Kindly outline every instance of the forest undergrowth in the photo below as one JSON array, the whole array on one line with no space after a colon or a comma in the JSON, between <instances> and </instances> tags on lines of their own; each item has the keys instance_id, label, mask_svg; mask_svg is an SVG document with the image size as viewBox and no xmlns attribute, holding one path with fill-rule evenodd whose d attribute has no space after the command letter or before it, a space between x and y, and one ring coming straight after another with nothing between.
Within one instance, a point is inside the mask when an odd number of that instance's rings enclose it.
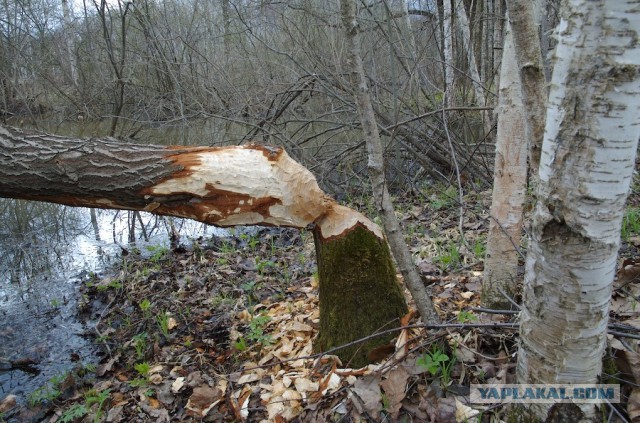
<instances>
[{"instance_id":1,"label":"forest undergrowth","mask_svg":"<svg viewBox=\"0 0 640 423\"><path fill-rule=\"evenodd\" d=\"M516 297L512 309L490 313L479 307L491 191L475 192L470 188L460 205L456 188L437 187L396 197L397 212L423 281L428 285L443 324L426 328L413 310L403 318L394 344L378 350L375 363L363 368L352 368L330 353L314 354L312 347L319 319L315 257L312 234L302 231L273 228L237 231L229 238L183 240L175 245L123 250L118 265L104 275L95 275L83 286L82 318L95 324L94 339L102 346L103 356L99 365L84 364L80 356L76 370L43 387L27 406L12 409L2 416L6 420L62 422L167 422L171 421L252 422L418 422L509 421L507 409L501 405L469 404L470 384L514 383L518 333ZM630 197L612 303L609 342L604 363L603 383L621 383L623 402L602 408L602 421L633 421L640 418L640 356L637 351L640 323L638 276L640 271L640 200L636 192ZM375 203L351 198L351 205L374 218ZM524 257L520 264L524 274Z\"/></svg>"}]
</instances>

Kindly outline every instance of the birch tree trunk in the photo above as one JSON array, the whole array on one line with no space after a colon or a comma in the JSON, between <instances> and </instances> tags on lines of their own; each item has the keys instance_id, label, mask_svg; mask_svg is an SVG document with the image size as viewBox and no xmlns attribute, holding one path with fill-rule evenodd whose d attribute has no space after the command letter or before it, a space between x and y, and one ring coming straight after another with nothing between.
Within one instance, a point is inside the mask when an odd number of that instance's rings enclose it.
<instances>
[{"instance_id":1,"label":"birch tree trunk","mask_svg":"<svg viewBox=\"0 0 640 423\"><path fill-rule=\"evenodd\" d=\"M67 59L69 66L71 80L75 88L78 89L78 67L75 52L75 36L73 32L71 12L69 7L68 0L62 0L63 20L63 31L65 40L64 41L67 55Z\"/></svg>"},{"instance_id":2,"label":"birch tree trunk","mask_svg":"<svg viewBox=\"0 0 640 423\"><path fill-rule=\"evenodd\" d=\"M439 320L427 291L412 261L411 254L405 242L386 183L384 168L383 148L375 117L360 51L355 2L351 0L340 0L343 25L345 29L349 53L349 59L353 81L357 108L363 130L368 153L368 167L374 195L381 218L392 250L407 286L425 323L433 323Z\"/></svg>"},{"instance_id":3,"label":"birch tree trunk","mask_svg":"<svg viewBox=\"0 0 640 423\"><path fill-rule=\"evenodd\" d=\"M473 89L476 96L476 100L479 106L487 106L483 84L478 71L478 68L475 56L475 51L471 36L467 14L464 4L461 0L454 0L457 27L460 29L462 41L462 48L466 51L469 76L472 82Z\"/></svg>"},{"instance_id":4,"label":"birch tree trunk","mask_svg":"<svg viewBox=\"0 0 640 423\"><path fill-rule=\"evenodd\" d=\"M528 0L506 0L509 21L512 30L522 89L522 95L525 108L526 130L529 146L529 159L530 167L535 174L540 163L540 154L545 126L546 100L547 94L540 40L538 29L538 8L536 1Z\"/></svg>"},{"instance_id":5,"label":"birch tree trunk","mask_svg":"<svg viewBox=\"0 0 640 423\"><path fill-rule=\"evenodd\" d=\"M443 68L444 70L444 87L443 108L447 108L453 106L454 103L451 97L455 94L453 90L454 82L453 44L453 32L454 34L451 0L443 0L443 15L442 28L443 34L444 56Z\"/></svg>"},{"instance_id":6,"label":"birch tree trunk","mask_svg":"<svg viewBox=\"0 0 640 423\"><path fill-rule=\"evenodd\" d=\"M320 331L316 348L323 350L355 341L382 329L397 327L407 308L385 238L379 227L360 213L340 205L321 191L313 175L279 148L259 146L223 147L170 147L130 144L111 139L71 139L0 126L0 196L51 202L75 206L135 210L188 218L219 226L254 225L285 226L299 228L312 227L317 250L320 287ZM344 362L356 366L367 364L369 352L393 338L385 336L335 352Z\"/></svg>"},{"instance_id":7,"label":"birch tree trunk","mask_svg":"<svg viewBox=\"0 0 640 423\"><path fill-rule=\"evenodd\" d=\"M498 114L498 119L492 200L490 213L491 217L487 241L482 298L483 307L501 309L510 309L510 302L506 296L513 297L515 293L518 263L518 249L521 237L523 218L523 206L525 198L527 181L527 144L525 134L524 108L522 101L520 80L516 60L512 34L508 22L507 27L501 69Z\"/></svg>"},{"instance_id":8,"label":"birch tree trunk","mask_svg":"<svg viewBox=\"0 0 640 423\"><path fill-rule=\"evenodd\" d=\"M636 42L640 36L640 11L635 0L594 1L568 0L565 6L565 14L558 27L559 36L551 84L537 195L538 199L532 222L531 239L527 260L517 370L518 383L596 383L601 372L611 293L625 203L633 173L640 128L640 45ZM577 421L594 416L594 404L582 405L567 421ZM547 417L548 405L531 405L529 410L542 419ZM556 405L567 411L568 404Z\"/></svg>"},{"instance_id":9,"label":"birch tree trunk","mask_svg":"<svg viewBox=\"0 0 640 423\"><path fill-rule=\"evenodd\" d=\"M476 101L479 106L488 106L485 94L485 88L479 73L476 59L474 46L471 35L466 9L462 0L454 0L457 27L460 29L463 50L466 51L469 76L471 81L476 98ZM491 114L486 110L483 114L483 125L485 134L491 133Z\"/></svg>"}]
</instances>

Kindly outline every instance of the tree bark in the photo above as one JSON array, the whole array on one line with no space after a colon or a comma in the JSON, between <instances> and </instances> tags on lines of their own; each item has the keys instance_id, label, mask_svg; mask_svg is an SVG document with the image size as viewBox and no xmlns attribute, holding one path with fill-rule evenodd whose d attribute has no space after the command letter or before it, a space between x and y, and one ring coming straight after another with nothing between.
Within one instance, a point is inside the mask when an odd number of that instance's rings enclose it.
<instances>
[{"instance_id":1,"label":"tree bark","mask_svg":"<svg viewBox=\"0 0 640 423\"><path fill-rule=\"evenodd\" d=\"M78 89L79 85L78 80L78 68L75 51L75 34L73 33L71 12L69 7L68 0L62 0L63 22L64 44L66 50L69 67L71 81L75 89Z\"/></svg>"},{"instance_id":2,"label":"tree bark","mask_svg":"<svg viewBox=\"0 0 640 423\"><path fill-rule=\"evenodd\" d=\"M497 134L492 199L490 214L491 218L487 240L482 298L483 307L501 309L511 309L511 304L507 296L514 298L518 265L518 249L522 232L523 212L527 181L527 144L525 134L524 109L522 101L520 78L518 73L512 34L508 22L501 68Z\"/></svg>"},{"instance_id":3,"label":"tree bark","mask_svg":"<svg viewBox=\"0 0 640 423\"><path fill-rule=\"evenodd\" d=\"M540 162L540 153L544 135L546 111L545 103L547 96L546 83L538 28L537 9L536 1L528 0L506 0L509 21L511 25L521 82L523 102L525 107L526 131L529 142L529 157L530 167L534 174L537 173Z\"/></svg>"},{"instance_id":4,"label":"tree bark","mask_svg":"<svg viewBox=\"0 0 640 423\"><path fill-rule=\"evenodd\" d=\"M615 0L601 2L570 0L565 3L566 12L561 20L550 94L537 193L537 203L532 222L530 247L527 259L520 330L521 342L518 354L517 375L518 383L596 383L601 372L611 295L625 204L635 165L636 150L640 133L640 47L636 41L640 35L640 12L635 1ZM594 417L594 404L580 404L580 415L570 421ZM531 404L529 409L540 419L547 418L548 404Z\"/></svg>"},{"instance_id":5,"label":"tree bark","mask_svg":"<svg viewBox=\"0 0 640 423\"><path fill-rule=\"evenodd\" d=\"M398 284L387 243L380 228L360 213L338 204L322 192L313 175L279 148L253 145L234 147L170 147L130 144L111 139L72 139L0 126L0 196L51 202L75 206L135 210L188 218L219 226L252 225L285 226L299 228L313 227L319 265L321 321L318 348L332 348L370 335L377 330L398 326L400 317L408 311ZM393 337L388 335L360 344L358 348L336 351L336 355L355 366L365 365L370 351Z\"/></svg>"},{"instance_id":6,"label":"tree bark","mask_svg":"<svg viewBox=\"0 0 640 423\"><path fill-rule=\"evenodd\" d=\"M425 287L413 263L411 254L405 242L386 183L384 167L383 149L371 100L369 93L369 89L360 52L355 4L354 0L341 0L341 13L347 39L349 51L349 59L353 81L357 109L363 130L368 153L368 167L374 195L377 200L377 206L392 250L407 286L425 323L437 323L439 319Z\"/></svg>"},{"instance_id":7,"label":"tree bark","mask_svg":"<svg viewBox=\"0 0 640 423\"><path fill-rule=\"evenodd\" d=\"M455 102L453 97L455 96L454 89L454 85L455 81L454 76L454 68L455 68L453 59L454 55L453 48L453 36L454 32L453 19L453 12L451 4L451 0L443 0L443 18L442 22L443 40L443 55L444 85L443 108L447 108L453 106Z\"/></svg>"}]
</instances>

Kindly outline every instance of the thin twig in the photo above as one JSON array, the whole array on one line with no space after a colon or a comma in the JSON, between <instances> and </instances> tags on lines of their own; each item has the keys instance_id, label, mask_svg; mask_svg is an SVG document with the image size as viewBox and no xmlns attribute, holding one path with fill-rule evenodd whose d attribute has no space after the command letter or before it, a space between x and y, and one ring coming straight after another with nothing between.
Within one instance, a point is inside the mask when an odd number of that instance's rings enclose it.
<instances>
[{"instance_id":1,"label":"thin twig","mask_svg":"<svg viewBox=\"0 0 640 423\"><path fill-rule=\"evenodd\" d=\"M608 333L612 335L617 336L634 339L639 340L640 340L640 335L632 334L609 329L608 332Z\"/></svg>"},{"instance_id":2,"label":"thin twig","mask_svg":"<svg viewBox=\"0 0 640 423\"><path fill-rule=\"evenodd\" d=\"M471 311L473 311L490 314L498 314L515 315L519 313L519 311L515 310L503 310L491 309L479 307L475 308L471 308Z\"/></svg>"},{"instance_id":3,"label":"thin twig","mask_svg":"<svg viewBox=\"0 0 640 423\"><path fill-rule=\"evenodd\" d=\"M520 305L515 302L504 290L499 287L497 287L498 291L512 304L515 306L517 310L519 310L521 309Z\"/></svg>"}]
</instances>

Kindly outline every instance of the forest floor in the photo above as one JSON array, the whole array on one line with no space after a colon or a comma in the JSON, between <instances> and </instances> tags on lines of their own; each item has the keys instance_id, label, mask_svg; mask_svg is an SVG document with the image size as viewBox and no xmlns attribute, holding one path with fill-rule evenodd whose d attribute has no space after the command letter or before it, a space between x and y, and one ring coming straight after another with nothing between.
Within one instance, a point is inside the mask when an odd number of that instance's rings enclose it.
<instances>
[{"instance_id":1,"label":"forest floor","mask_svg":"<svg viewBox=\"0 0 640 423\"><path fill-rule=\"evenodd\" d=\"M83 287L82 319L96 324L94 336L105 352L99 365L85 365L79 356L77 369L42 389L28 407L14 407L2 416L9 421L88 422L255 421L286 422L418 422L507 421L505 406L469 404L470 383L514 383L518 335L517 311L491 315L478 308L491 192L468 192L460 209L455 188L395 199L399 216L423 280L431 289L443 326L424 328L414 311L404 317L395 350L368 367L354 369L331 355L314 354L312 347L319 320L315 258L312 234L288 229L266 229L235 233L232 238L190 239L187 246L124 250L119 264L107 274L95 275ZM640 217L638 227L627 227L612 304L612 319L603 380L621 384L623 403L603 408L603 421L629 421L640 418L640 363L637 341L623 334L639 334L640 312L636 307L640 288L633 282L640 272ZM351 204L370 216L376 215L371 203ZM640 202L635 196L630 201L630 210L635 210Z\"/></svg>"}]
</instances>

